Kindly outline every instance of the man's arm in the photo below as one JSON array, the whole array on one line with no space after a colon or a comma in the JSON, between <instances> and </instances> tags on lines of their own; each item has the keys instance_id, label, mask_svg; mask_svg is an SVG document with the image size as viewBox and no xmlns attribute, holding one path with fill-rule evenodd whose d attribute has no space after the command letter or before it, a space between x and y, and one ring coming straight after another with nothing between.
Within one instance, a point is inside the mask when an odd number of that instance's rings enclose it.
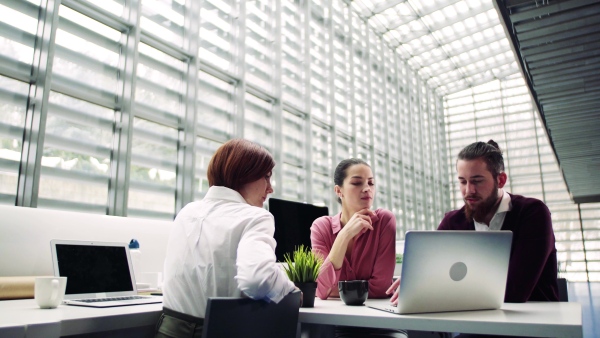
<instances>
[{"instance_id":1,"label":"man's arm","mask_svg":"<svg viewBox=\"0 0 600 338\"><path fill-rule=\"evenodd\" d=\"M507 302L524 302L528 301L534 289L538 283L551 255L555 249L555 239L553 231L550 212L545 204L539 200L514 215L519 218L513 223L516 225L511 227L512 224L506 224L509 229L513 231L512 255L510 259L505 300Z\"/></svg>"},{"instance_id":2,"label":"man's arm","mask_svg":"<svg viewBox=\"0 0 600 338\"><path fill-rule=\"evenodd\" d=\"M459 210L454 210L446 213L444 217L440 223L437 230L475 230L474 224L472 220L467 220L464 213L464 209L457 209Z\"/></svg>"}]
</instances>

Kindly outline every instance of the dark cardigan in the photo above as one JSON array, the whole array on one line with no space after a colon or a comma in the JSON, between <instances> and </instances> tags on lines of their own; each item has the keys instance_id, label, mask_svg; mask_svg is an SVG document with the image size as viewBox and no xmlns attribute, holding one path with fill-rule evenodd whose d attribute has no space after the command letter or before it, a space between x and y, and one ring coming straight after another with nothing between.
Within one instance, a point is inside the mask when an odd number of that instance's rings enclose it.
<instances>
[{"instance_id":1,"label":"dark cardigan","mask_svg":"<svg viewBox=\"0 0 600 338\"><path fill-rule=\"evenodd\" d=\"M542 201L532 198L509 194L511 198L512 208L506 215L501 230L509 230L513 232L513 236L505 296L505 302L548 301L558 301L557 270L557 261L555 243L555 238L552 226L550 212L547 207ZM475 230L473 219L467 220L463 208L448 212L440 224L437 230Z\"/></svg>"}]
</instances>

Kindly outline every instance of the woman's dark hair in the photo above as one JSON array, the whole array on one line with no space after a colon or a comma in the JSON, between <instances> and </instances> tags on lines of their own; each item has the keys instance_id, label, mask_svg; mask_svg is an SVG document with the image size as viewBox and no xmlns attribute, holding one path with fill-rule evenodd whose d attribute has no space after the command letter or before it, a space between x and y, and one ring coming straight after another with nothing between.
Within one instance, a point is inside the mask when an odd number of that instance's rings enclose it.
<instances>
[{"instance_id":1,"label":"woman's dark hair","mask_svg":"<svg viewBox=\"0 0 600 338\"><path fill-rule=\"evenodd\" d=\"M258 180L271 172L275 165L275 163L270 153L263 147L256 143L243 139L233 139L220 146L212 157L208 165L207 171L207 175L209 186L223 186L238 191L246 184Z\"/></svg>"},{"instance_id":2,"label":"woman's dark hair","mask_svg":"<svg viewBox=\"0 0 600 338\"><path fill-rule=\"evenodd\" d=\"M362 164L371 167L366 162L360 159L356 158L350 158L341 161L337 166L334 173L334 184L341 187L345 178L347 177L347 172L348 168L354 165ZM338 203L341 203L341 200L338 196Z\"/></svg>"},{"instance_id":3,"label":"woman's dark hair","mask_svg":"<svg viewBox=\"0 0 600 338\"><path fill-rule=\"evenodd\" d=\"M461 150L458 155L458 160L465 160L469 161L481 158L485 161L487 168L491 173L495 180L500 173L504 172L504 163L502 153L497 143L490 139L487 143L479 142L472 143Z\"/></svg>"}]
</instances>

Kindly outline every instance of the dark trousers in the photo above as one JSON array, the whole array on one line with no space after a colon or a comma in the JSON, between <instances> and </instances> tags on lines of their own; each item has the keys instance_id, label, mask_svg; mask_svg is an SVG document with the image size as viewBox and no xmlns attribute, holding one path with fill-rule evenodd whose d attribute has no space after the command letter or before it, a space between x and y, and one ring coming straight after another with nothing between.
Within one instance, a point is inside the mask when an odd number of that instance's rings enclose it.
<instances>
[{"instance_id":1,"label":"dark trousers","mask_svg":"<svg viewBox=\"0 0 600 338\"><path fill-rule=\"evenodd\" d=\"M204 319L192 316L172 310L167 308L163 308L163 311L156 326L155 338L201 338L202 335Z\"/></svg>"},{"instance_id":2,"label":"dark trousers","mask_svg":"<svg viewBox=\"0 0 600 338\"><path fill-rule=\"evenodd\" d=\"M457 335L456 334L455 338L522 338L524 337L512 336L492 335L476 334L466 334L462 333Z\"/></svg>"},{"instance_id":3,"label":"dark trousers","mask_svg":"<svg viewBox=\"0 0 600 338\"><path fill-rule=\"evenodd\" d=\"M335 326L335 338L361 338L365 337L380 338L408 338L406 331L402 330L382 329L372 328L357 327L339 326Z\"/></svg>"}]
</instances>

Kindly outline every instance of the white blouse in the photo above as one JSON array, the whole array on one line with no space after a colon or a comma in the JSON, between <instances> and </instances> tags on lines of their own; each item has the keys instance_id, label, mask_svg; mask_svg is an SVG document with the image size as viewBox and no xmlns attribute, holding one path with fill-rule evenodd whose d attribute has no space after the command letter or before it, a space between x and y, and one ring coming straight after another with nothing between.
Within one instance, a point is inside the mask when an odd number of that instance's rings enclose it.
<instances>
[{"instance_id":1,"label":"white blouse","mask_svg":"<svg viewBox=\"0 0 600 338\"><path fill-rule=\"evenodd\" d=\"M224 187L212 186L203 200L186 205L177 216L169 238L164 269L163 296L163 305L170 309L204 319L208 296L239 297L242 292L252 299L262 299L278 302L296 287L276 262L273 216L265 209L249 205L237 191Z\"/></svg>"}]
</instances>

